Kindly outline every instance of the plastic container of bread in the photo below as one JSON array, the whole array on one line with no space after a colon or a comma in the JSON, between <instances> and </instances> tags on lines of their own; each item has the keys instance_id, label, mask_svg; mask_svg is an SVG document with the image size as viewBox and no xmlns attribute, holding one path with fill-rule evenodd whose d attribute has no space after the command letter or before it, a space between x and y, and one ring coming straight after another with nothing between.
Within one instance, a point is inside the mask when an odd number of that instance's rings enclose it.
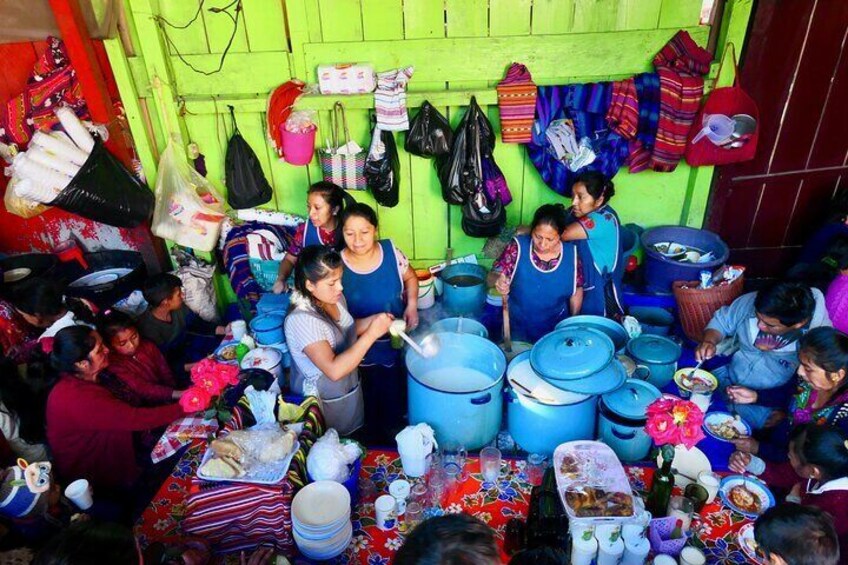
<instances>
[{"instance_id":1,"label":"plastic container of bread","mask_svg":"<svg viewBox=\"0 0 848 565\"><path fill-rule=\"evenodd\" d=\"M573 441L560 444L554 452L555 475L557 486L563 505L570 520L588 524L601 524L622 522L631 519L634 515L634 506L632 490L622 465L612 449L602 442L592 441Z\"/></svg>"}]
</instances>

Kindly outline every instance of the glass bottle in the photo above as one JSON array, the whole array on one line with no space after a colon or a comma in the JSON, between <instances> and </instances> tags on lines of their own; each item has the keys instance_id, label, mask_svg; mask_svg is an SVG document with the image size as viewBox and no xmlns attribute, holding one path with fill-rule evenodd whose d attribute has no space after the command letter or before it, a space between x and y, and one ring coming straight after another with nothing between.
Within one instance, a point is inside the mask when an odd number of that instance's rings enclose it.
<instances>
[{"instance_id":1,"label":"glass bottle","mask_svg":"<svg viewBox=\"0 0 848 565\"><path fill-rule=\"evenodd\" d=\"M671 445L666 445L661 448L662 452L663 464L654 474L651 488L647 496L646 507L651 513L654 518L667 516L667 510L674 484L674 476L672 472L672 463L674 456L674 449Z\"/></svg>"}]
</instances>

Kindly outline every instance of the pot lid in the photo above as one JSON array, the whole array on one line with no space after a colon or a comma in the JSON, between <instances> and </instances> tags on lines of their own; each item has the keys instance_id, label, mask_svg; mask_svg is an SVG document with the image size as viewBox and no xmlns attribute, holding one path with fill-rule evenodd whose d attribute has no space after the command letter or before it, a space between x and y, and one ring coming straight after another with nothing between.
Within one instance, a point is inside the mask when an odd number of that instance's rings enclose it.
<instances>
[{"instance_id":1,"label":"pot lid","mask_svg":"<svg viewBox=\"0 0 848 565\"><path fill-rule=\"evenodd\" d=\"M600 395L616 390L624 384L627 379L626 371L620 362L613 360L605 367L599 371L585 378L581 379L566 381L567 380L547 380L551 385L566 391L579 394Z\"/></svg>"},{"instance_id":2,"label":"pot lid","mask_svg":"<svg viewBox=\"0 0 848 565\"><path fill-rule=\"evenodd\" d=\"M270 347L259 347L249 352L244 356L240 365L241 369L259 369L270 370L279 365L282 359L282 353L277 349Z\"/></svg>"},{"instance_id":3,"label":"pot lid","mask_svg":"<svg viewBox=\"0 0 848 565\"><path fill-rule=\"evenodd\" d=\"M627 345L627 351L637 362L661 364L674 363L678 361L682 352L681 346L670 339L662 336L644 334L631 340Z\"/></svg>"},{"instance_id":4,"label":"pot lid","mask_svg":"<svg viewBox=\"0 0 848 565\"><path fill-rule=\"evenodd\" d=\"M609 364L614 354L614 346L609 337L597 330L584 327L568 327L551 332L544 336L532 347L530 359L533 369L549 381L571 381L585 378L601 370Z\"/></svg>"},{"instance_id":5,"label":"pot lid","mask_svg":"<svg viewBox=\"0 0 848 565\"><path fill-rule=\"evenodd\" d=\"M647 407L653 402L661 397L661 393L654 385L639 379L627 379L624 385L618 389L603 396L603 403L609 410L626 419L635 420L645 419Z\"/></svg>"},{"instance_id":6,"label":"pot lid","mask_svg":"<svg viewBox=\"0 0 848 565\"><path fill-rule=\"evenodd\" d=\"M568 317L557 324L555 329L559 329L578 326L598 330L608 336L613 342L616 351L622 350L626 345L629 339L629 335L623 326L615 321L601 316L589 315L578 315Z\"/></svg>"},{"instance_id":7,"label":"pot lid","mask_svg":"<svg viewBox=\"0 0 848 565\"><path fill-rule=\"evenodd\" d=\"M507 380L518 395L530 398L543 404L556 406L576 404L587 399L591 395L573 393L553 386L534 371L530 363L530 351L525 351L516 356L509 366L507 373Z\"/></svg>"},{"instance_id":8,"label":"pot lid","mask_svg":"<svg viewBox=\"0 0 848 565\"><path fill-rule=\"evenodd\" d=\"M254 331L260 331L258 332L273 330L280 328L283 324L284 320L284 316L277 314L263 314L254 318L250 323L250 328Z\"/></svg>"},{"instance_id":9,"label":"pot lid","mask_svg":"<svg viewBox=\"0 0 848 565\"><path fill-rule=\"evenodd\" d=\"M284 294L264 293L261 296L257 304L257 309L262 312L279 312L284 313L289 308L290 300L290 294Z\"/></svg>"}]
</instances>

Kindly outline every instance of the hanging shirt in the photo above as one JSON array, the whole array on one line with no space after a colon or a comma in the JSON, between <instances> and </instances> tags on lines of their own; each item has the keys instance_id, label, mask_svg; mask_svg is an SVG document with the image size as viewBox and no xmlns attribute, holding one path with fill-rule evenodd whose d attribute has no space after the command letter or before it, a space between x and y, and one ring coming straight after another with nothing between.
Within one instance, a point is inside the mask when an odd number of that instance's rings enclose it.
<instances>
[{"instance_id":1,"label":"hanging shirt","mask_svg":"<svg viewBox=\"0 0 848 565\"><path fill-rule=\"evenodd\" d=\"M407 84L414 71L414 67L410 66L403 68L377 73L377 87L374 93L374 100L377 125L382 131L404 131L409 129L409 124L406 103L406 90Z\"/></svg>"}]
</instances>

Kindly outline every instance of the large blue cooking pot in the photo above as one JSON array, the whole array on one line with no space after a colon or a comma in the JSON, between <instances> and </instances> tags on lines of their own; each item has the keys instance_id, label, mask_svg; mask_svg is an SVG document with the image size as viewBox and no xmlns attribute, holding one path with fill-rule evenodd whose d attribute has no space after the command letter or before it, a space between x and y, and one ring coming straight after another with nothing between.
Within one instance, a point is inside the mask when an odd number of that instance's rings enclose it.
<instances>
[{"instance_id":1,"label":"large blue cooking pot","mask_svg":"<svg viewBox=\"0 0 848 565\"><path fill-rule=\"evenodd\" d=\"M437 442L459 443L467 449L477 449L490 443L500 430L503 404L502 393L506 360L500 348L483 337L471 334L445 333L435 333L440 343L438 353L432 357L424 358L411 349L406 352L406 363L408 371L408 403L410 424L427 423L434 429Z\"/></svg>"},{"instance_id":2,"label":"large blue cooking pot","mask_svg":"<svg viewBox=\"0 0 848 565\"><path fill-rule=\"evenodd\" d=\"M533 453L552 454L559 444L570 441L594 439L596 420L597 396L575 393L562 390L548 383L534 371L530 364L530 350L518 355L511 361L507 370L507 377L510 387L507 393L507 426L512 437L523 450Z\"/></svg>"}]
</instances>

